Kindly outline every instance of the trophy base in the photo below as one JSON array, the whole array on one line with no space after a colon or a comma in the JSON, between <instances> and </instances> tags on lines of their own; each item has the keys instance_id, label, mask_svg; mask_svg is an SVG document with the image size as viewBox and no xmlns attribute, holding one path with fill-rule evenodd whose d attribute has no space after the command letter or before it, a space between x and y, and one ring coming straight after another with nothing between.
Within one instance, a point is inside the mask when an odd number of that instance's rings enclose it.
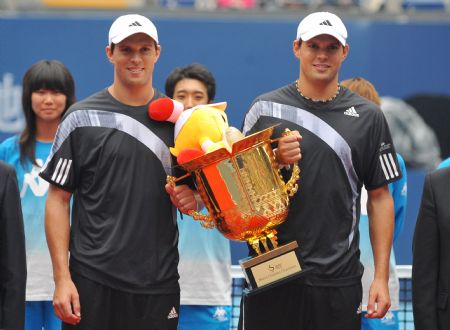
<instances>
[{"instance_id":1,"label":"trophy base","mask_svg":"<svg viewBox=\"0 0 450 330\"><path fill-rule=\"evenodd\" d=\"M250 257L240 260L239 262L244 273L248 285L248 289L245 289L245 294L248 296L261 292L273 287L303 276L306 270L302 269L298 247L298 243L294 241L276 248L275 249L254 257Z\"/></svg>"}]
</instances>

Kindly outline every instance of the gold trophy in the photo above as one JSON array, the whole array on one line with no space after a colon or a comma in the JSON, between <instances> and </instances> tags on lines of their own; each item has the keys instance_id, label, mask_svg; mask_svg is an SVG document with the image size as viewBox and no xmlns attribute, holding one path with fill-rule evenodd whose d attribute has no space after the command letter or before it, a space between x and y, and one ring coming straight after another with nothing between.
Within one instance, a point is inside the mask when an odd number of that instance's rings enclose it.
<instances>
[{"instance_id":1,"label":"gold trophy","mask_svg":"<svg viewBox=\"0 0 450 330\"><path fill-rule=\"evenodd\" d=\"M298 244L294 241L282 246L277 245L276 227L285 221L288 213L289 199L297 192L300 170L297 164L292 166L292 176L286 184L283 180L270 143L278 141L270 139L274 126L241 139L232 144L231 153L224 148L210 152L181 165L189 174L179 178L168 176L168 182L174 185L176 181L190 175L194 177L197 188L209 214L207 215L191 210L190 215L196 220L201 221L202 226L208 228L217 228L227 239L248 242L257 256L243 259L240 263L251 291L298 276L302 271L298 249Z\"/></svg>"}]
</instances>

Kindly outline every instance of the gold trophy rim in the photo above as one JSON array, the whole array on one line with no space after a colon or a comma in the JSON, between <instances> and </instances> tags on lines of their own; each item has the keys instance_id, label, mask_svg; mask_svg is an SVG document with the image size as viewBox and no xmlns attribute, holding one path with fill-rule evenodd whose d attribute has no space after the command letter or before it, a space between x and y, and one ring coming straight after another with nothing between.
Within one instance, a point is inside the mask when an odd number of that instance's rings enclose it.
<instances>
[{"instance_id":1,"label":"gold trophy rim","mask_svg":"<svg viewBox=\"0 0 450 330\"><path fill-rule=\"evenodd\" d=\"M231 153L225 148L221 148L217 150L207 153L201 156L195 158L185 163L179 165L188 172L192 172L212 163L219 162L225 159L232 157L237 154L245 151L256 146L257 144L266 143L268 139L271 142L270 138L275 127L279 126L281 124L277 124L247 136L233 143Z\"/></svg>"}]
</instances>

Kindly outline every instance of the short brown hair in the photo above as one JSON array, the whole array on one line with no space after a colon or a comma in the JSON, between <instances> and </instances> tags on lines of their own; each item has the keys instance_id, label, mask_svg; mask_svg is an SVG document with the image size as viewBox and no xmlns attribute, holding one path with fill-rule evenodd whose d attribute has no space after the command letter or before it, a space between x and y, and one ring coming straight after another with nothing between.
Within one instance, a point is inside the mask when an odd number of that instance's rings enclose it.
<instances>
[{"instance_id":1,"label":"short brown hair","mask_svg":"<svg viewBox=\"0 0 450 330\"><path fill-rule=\"evenodd\" d=\"M380 106L381 103L379 95L372 83L365 79L360 77L355 77L341 82L341 85L356 93L374 103Z\"/></svg>"}]
</instances>

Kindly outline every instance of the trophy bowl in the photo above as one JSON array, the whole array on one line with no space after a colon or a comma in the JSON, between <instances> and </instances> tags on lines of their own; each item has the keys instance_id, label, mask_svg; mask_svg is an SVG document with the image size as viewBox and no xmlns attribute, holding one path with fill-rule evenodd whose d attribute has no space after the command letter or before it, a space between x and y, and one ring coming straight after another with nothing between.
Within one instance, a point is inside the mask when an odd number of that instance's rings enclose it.
<instances>
[{"instance_id":1,"label":"trophy bowl","mask_svg":"<svg viewBox=\"0 0 450 330\"><path fill-rule=\"evenodd\" d=\"M300 170L297 164L293 165L291 177L286 184L281 175L271 144L277 140L270 140L274 127L270 127L259 132L255 133L233 143L231 154L227 149L223 148L206 154L181 165L188 173L194 177L197 189L208 211L208 215L193 211L189 212L193 218L200 221L204 227L211 228L216 227L229 240L246 241L258 255L277 247L276 227L285 221L289 206L289 198L295 194L298 188L297 181L299 177ZM168 182L174 184L177 179L173 177L168 177Z\"/></svg>"}]
</instances>

